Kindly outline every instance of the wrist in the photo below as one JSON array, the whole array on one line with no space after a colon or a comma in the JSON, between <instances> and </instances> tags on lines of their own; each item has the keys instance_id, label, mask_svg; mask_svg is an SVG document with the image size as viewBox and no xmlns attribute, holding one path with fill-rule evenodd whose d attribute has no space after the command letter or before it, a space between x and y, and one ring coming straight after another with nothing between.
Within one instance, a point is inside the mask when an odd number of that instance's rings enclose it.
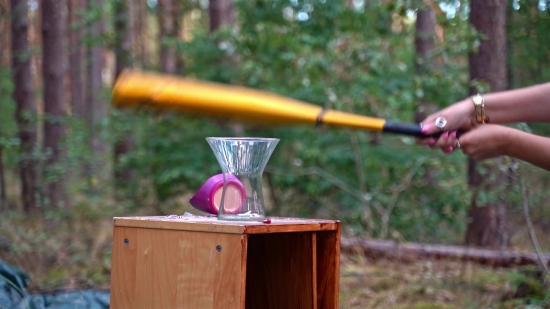
<instances>
[{"instance_id":1,"label":"wrist","mask_svg":"<svg viewBox=\"0 0 550 309\"><path fill-rule=\"evenodd\" d=\"M466 128L470 128L472 125L471 120L475 115L475 107L470 98L460 101L459 105L461 106L461 116L462 120L461 127Z\"/></svg>"},{"instance_id":2,"label":"wrist","mask_svg":"<svg viewBox=\"0 0 550 309\"><path fill-rule=\"evenodd\" d=\"M518 145L518 141L521 141L521 136L523 132L519 130L507 127L505 131L504 129L503 136L502 135L501 139L503 142L502 147L502 151L503 155L508 156L515 157L516 155L516 151L522 147Z\"/></svg>"},{"instance_id":3,"label":"wrist","mask_svg":"<svg viewBox=\"0 0 550 309\"><path fill-rule=\"evenodd\" d=\"M470 97L470 98L474 106L474 115L472 118L472 124L475 125L484 124L489 122L489 118L486 113L485 108L485 102L484 98L481 94L477 94Z\"/></svg>"}]
</instances>

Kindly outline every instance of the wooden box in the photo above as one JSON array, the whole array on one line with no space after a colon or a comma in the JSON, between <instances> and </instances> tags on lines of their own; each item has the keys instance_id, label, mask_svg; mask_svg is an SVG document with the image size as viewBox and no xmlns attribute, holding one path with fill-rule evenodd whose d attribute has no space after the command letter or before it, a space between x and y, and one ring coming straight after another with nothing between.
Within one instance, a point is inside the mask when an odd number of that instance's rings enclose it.
<instances>
[{"instance_id":1,"label":"wooden box","mask_svg":"<svg viewBox=\"0 0 550 309\"><path fill-rule=\"evenodd\" d=\"M113 252L111 286L111 309L161 309L182 308L205 309L211 308L282 309L313 309L338 308L340 244L340 221L287 218L271 218L271 223L218 221L215 217L123 217L114 219Z\"/></svg>"}]
</instances>

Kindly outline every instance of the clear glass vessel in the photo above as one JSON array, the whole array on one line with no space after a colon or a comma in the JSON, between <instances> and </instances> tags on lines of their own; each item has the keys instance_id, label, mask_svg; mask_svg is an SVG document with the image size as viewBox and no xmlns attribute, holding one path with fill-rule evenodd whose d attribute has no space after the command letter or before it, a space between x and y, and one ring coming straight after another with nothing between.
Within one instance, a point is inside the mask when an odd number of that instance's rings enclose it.
<instances>
[{"instance_id":1,"label":"clear glass vessel","mask_svg":"<svg viewBox=\"0 0 550 309\"><path fill-rule=\"evenodd\" d=\"M220 165L224 176L224 184L218 214L218 219L223 220L250 221L262 221L266 219L262 187L262 177L264 169L279 140L275 138L236 138L210 137L206 139L213 151ZM232 190L230 179L234 177L238 178L244 187L245 195L237 194L241 190Z\"/></svg>"}]
</instances>

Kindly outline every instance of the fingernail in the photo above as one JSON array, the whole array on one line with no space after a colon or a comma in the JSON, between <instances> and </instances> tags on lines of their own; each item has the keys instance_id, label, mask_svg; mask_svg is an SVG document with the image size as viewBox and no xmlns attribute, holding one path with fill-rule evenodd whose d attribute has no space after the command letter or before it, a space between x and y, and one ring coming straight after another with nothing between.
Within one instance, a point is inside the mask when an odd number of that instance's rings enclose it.
<instances>
[{"instance_id":1,"label":"fingernail","mask_svg":"<svg viewBox=\"0 0 550 309\"><path fill-rule=\"evenodd\" d=\"M436 143L436 139L432 138L429 142L428 144L431 146L432 146Z\"/></svg>"},{"instance_id":2,"label":"fingernail","mask_svg":"<svg viewBox=\"0 0 550 309\"><path fill-rule=\"evenodd\" d=\"M421 129L421 133L425 133L428 132L429 128L429 125L423 125Z\"/></svg>"},{"instance_id":3,"label":"fingernail","mask_svg":"<svg viewBox=\"0 0 550 309\"><path fill-rule=\"evenodd\" d=\"M446 154L453 152L451 151L453 151L453 147L451 146L450 146L442 151Z\"/></svg>"}]
</instances>

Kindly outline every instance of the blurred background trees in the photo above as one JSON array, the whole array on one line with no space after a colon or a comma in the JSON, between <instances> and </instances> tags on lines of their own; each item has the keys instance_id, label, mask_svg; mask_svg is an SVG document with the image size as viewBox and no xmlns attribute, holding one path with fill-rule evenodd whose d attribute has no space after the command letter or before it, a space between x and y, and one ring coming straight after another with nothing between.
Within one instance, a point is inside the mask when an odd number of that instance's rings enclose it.
<instances>
[{"instance_id":1,"label":"blurred background trees","mask_svg":"<svg viewBox=\"0 0 550 309\"><path fill-rule=\"evenodd\" d=\"M421 121L425 115L476 92L498 91L550 80L550 2L535 0L441 0L437 1L307 0L65 0L61 1L1 0L0 5L0 169L1 203L0 216L16 225L30 215L64 224L71 220L86 219L94 222L126 215L161 215L193 211L187 200L207 178L220 170L204 138L210 136L254 136L277 137L281 140L265 171L269 215L342 219L345 234L406 241L464 244L501 248L528 243L520 206L519 185L514 175L519 172L530 185L530 200L539 218L550 212L544 201L550 178L547 173L508 159L474 163L458 152L448 155L415 145L414 138L329 128L253 126L172 113L113 110L110 105L110 89L123 68L137 68L262 89L334 109L404 121ZM539 134L550 134L548 124L516 125ZM108 248L95 252L100 256L108 256ZM547 220L535 220L538 226L548 226ZM25 246L12 250L33 251Z\"/></svg>"}]
</instances>

